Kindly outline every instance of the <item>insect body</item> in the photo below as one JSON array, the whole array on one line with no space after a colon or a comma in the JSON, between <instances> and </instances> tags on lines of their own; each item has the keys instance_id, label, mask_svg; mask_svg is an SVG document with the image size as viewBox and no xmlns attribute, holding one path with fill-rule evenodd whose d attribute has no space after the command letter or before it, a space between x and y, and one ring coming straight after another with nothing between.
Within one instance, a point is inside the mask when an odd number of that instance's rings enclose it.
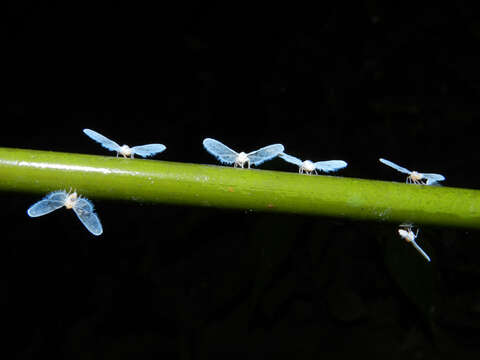
<instances>
[{"instance_id":1,"label":"insect body","mask_svg":"<svg viewBox=\"0 0 480 360\"><path fill-rule=\"evenodd\" d=\"M284 153L280 153L279 157L290 163L295 164L299 166L299 173L301 174L303 173L310 174L314 173L317 174L317 170L321 171L326 172L336 171L347 166L347 162L340 160L336 160L315 162L315 163L309 160L302 161L295 157Z\"/></svg>"},{"instance_id":2,"label":"insect body","mask_svg":"<svg viewBox=\"0 0 480 360\"><path fill-rule=\"evenodd\" d=\"M432 185L440 181L446 180L444 176L439 174L424 173L420 173L415 171L411 171L400 166L390 161L380 158L379 161L393 168L402 173L408 174L406 181L406 183L420 184L425 185Z\"/></svg>"},{"instance_id":3,"label":"insect body","mask_svg":"<svg viewBox=\"0 0 480 360\"><path fill-rule=\"evenodd\" d=\"M117 158L120 153L124 158L128 157L133 158L135 154L144 157L154 156L155 154L163 152L166 148L166 146L162 144L149 144L140 146L130 147L126 145L121 146L115 142L109 139L95 131L88 129L84 129L83 132L88 136L94 140L100 143L101 145L109 150L117 152Z\"/></svg>"},{"instance_id":4,"label":"insect body","mask_svg":"<svg viewBox=\"0 0 480 360\"><path fill-rule=\"evenodd\" d=\"M238 153L217 140L207 138L203 140L203 145L207 151L218 159L222 164L234 164L234 167L239 167L243 168L246 162L249 169L251 165L258 166L264 162L272 159L280 154L284 150L284 146L280 144L276 144L270 145L249 153L242 152Z\"/></svg>"},{"instance_id":5,"label":"insect body","mask_svg":"<svg viewBox=\"0 0 480 360\"><path fill-rule=\"evenodd\" d=\"M73 210L84 225L93 235L100 235L103 233L103 229L97 214L95 213L93 205L88 199L78 196L76 192L68 193L62 190L63 191L57 191L50 193L43 199L34 204L27 210L27 214L31 217L38 217L49 213L64 206L68 209L73 209Z\"/></svg>"},{"instance_id":6,"label":"insect body","mask_svg":"<svg viewBox=\"0 0 480 360\"><path fill-rule=\"evenodd\" d=\"M416 233L414 233L411 226L407 225L408 226L401 226L398 230L399 235L406 241L412 243L412 244L418 252L420 252L430 263L430 259L429 257L418 245L415 240L416 239L418 235L419 229L417 229Z\"/></svg>"}]
</instances>

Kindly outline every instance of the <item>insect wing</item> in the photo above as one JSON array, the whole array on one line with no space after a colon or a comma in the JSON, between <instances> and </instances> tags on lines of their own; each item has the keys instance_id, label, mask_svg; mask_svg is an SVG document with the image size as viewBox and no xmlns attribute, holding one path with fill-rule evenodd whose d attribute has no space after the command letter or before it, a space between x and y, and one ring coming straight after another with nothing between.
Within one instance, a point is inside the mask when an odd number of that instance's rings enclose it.
<instances>
[{"instance_id":1,"label":"insect wing","mask_svg":"<svg viewBox=\"0 0 480 360\"><path fill-rule=\"evenodd\" d=\"M49 213L57 209L61 208L64 204L64 202L60 202L55 200L44 199L36 203L30 207L27 211L28 215L31 217L38 217Z\"/></svg>"},{"instance_id":2,"label":"insect wing","mask_svg":"<svg viewBox=\"0 0 480 360\"><path fill-rule=\"evenodd\" d=\"M101 145L109 150L114 151L119 151L121 147L115 142L111 140L100 134L99 133L89 129L84 129L83 131L84 133L95 141L101 144Z\"/></svg>"},{"instance_id":3,"label":"insect wing","mask_svg":"<svg viewBox=\"0 0 480 360\"><path fill-rule=\"evenodd\" d=\"M274 144L262 148L258 150L248 153L247 156L250 160L251 163L256 166L277 156L284 151L284 146L281 144Z\"/></svg>"},{"instance_id":4,"label":"insect wing","mask_svg":"<svg viewBox=\"0 0 480 360\"><path fill-rule=\"evenodd\" d=\"M136 146L131 149L134 153L140 156L145 157L154 156L155 154L163 152L166 148L166 146L162 144L146 144L148 145Z\"/></svg>"},{"instance_id":5,"label":"insect wing","mask_svg":"<svg viewBox=\"0 0 480 360\"><path fill-rule=\"evenodd\" d=\"M48 199L54 201L58 201L65 202L66 198L68 197L68 193L66 191L62 190L63 191L55 191L50 193L46 195L45 199Z\"/></svg>"},{"instance_id":6,"label":"insect wing","mask_svg":"<svg viewBox=\"0 0 480 360\"><path fill-rule=\"evenodd\" d=\"M203 145L207 151L218 159L221 163L230 164L234 163L238 155L239 154L222 143L216 140L209 138L203 140Z\"/></svg>"},{"instance_id":7,"label":"insect wing","mask_svg":"<svg viewBox=\"0 0 480 360\"><path fill-rule=\"evenodd\" d=\"M48 194L44 199L39 201L33 205L27 210L27 214L31 217L38 217L49 213L64 206L67 195L66 191L59 191Z\"/></svg>"},{"instance_id":8,"label":"insect wing","mask_svg":"<svg viewBox=\"0 0 480 360\"><path fill-rule=\"evenodd\" d=\"M90 201L84 198L80 198L76 200L76 201L73 207L74 211L80 220L84 225L92 234L97 236L103 234L103 229L99 219L97 215L94 211L94 207Z\"/></svg>"},{"instance_id":9,"label":"insect wing","mask_svg":"<svg viewBox=\"0 0 480 360\"><path fill-rule=\"evenodd\" d=\"M413 239L412 244L418 252L422 254L422 256L424 256L429 262L431 261L429 256L425 253L421 247L417 245L417 244Z\"/></svg>"},{"instance_id":10,"label":"insect wing","mask_svg":"<svg viewBox=\"0 0 480 360\"><path fill-rule=\"evenodd\" d=\"M330 160L332 161L327 161L315 162L314 164L316 169L321 171L326 172L336 171L347 166L347 162L340 160Z\"/></svg>"},{"instance_id":11,"label":"insect wing","mask_svg":"<svg viewBox=\"0 0 480 360\"><path fill-rule=\"evenodd\" d=\"M437 182L445 180L445 178L443 175L437 174L432 174L426 173L428 174L421 174L427 179L426 184L427 185L431 185L436 183Z\"/></svg>"},{"instance_id":12,"label":"insect wing","mask_svg":"<svg viewBox=\"0 0 480 360\"><path fill-rule=\"evenodd\" d=\"M381 158L378 160L386 165L391 167L395 169L400 172L408 174L411 174L411 171L408 170L390 161Z\"/></svg>"},{"instance_id":13,"label":"insect wing","mask_svg":"<svg viewBox=\"0 0 480 360\"><path fill-rule=\"evenodd\" d=\"M286 154L282 152L278 156L284 160L288 162L296 165L301 166L303 162L299 159L293 156Z\"/></svg>"}]
</instances>

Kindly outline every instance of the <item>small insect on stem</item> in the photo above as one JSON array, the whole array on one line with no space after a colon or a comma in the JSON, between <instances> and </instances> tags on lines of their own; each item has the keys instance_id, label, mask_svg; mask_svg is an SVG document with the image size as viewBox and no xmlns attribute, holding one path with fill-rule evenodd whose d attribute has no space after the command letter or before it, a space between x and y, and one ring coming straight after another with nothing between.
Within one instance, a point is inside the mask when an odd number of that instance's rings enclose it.
<instances>
[{"instance_id":1,"label":"small insect on stem","mask_svg":"<svg viewBox=\"0 0 480 360\"><path fill-rule=\"evenodd\" d=\"M219 141L207 137L203 142L203 146L208 152L214 156L223 164L232 164L236 167L244 168L245 163L249 169L251 165L258 166L264 162L272 159L279 155L284 149L283 145L277 144L270 145L249 153L242 152L238 153L225 145Z\"/></svg>"},{"instance_id":2,"label":"small insect on stem","mask_svg":"<svg viewBox=\"0 0 480 360\"><path fill-rule=\"evenodd\" d=\"M430 262L430 258L418 245L415 240L418 236L419 230L418 228L415 234L413 231L413 229L412 225L408 224L402 224L398 230L399 235L406 241L412 243L412 244L417 251L424 256L426 260Z\"/></svg>"},{"instance_id":3,"label":"small insect on stem","mask_svg":"<svg viewBox=\"0 0 480 360\"><path fill-rule=\"evenodd\" d=\"M299 166L299 172L300 174L304 173L310 175L313 173L318 174L317 170L325 172L329 172L336 171L343 168L347 166L347 162L340 160L335 160L315 162L308 160L303 161L293 156L289 155L285 153L280 153L279 157L288 162Z\"/></svg>"},{"instance_id":4,"label":"small insect on stem","mask_svg":"<svg viewBox=\"0 0 480 360\"><path fill-rule=\"evenodd\" d=\"M149 157L162 152L166 149L166 146L162 144L150 144L139 146L130 147L127 145L120 146L120 145L95 131L88 129L84 129L83 132L88 136L109 150L117 152L117 158L119 154L126 158L129 157L133 159L135 154L136 154L142 157Z\"/></svg>"},{"instance_id":5,"label":"small insect on stem","mask_svg":"<svg viewBox=\"0 0 480 360\"><path fill-rule=\"evenodd\" d=\"M406 181L406 183L410 183L424 185L433 185L440 181L446 180L444 176L439 174L426 173L422 173L415 171L411 171L396 164L388 160L380 158L379 161L393 168L402 173L408 174Z\"/></svg>"},{"instance_id":6,"label":"small insect on stem","mask_svg":"<svg viewBox=\"0 0 480 360\"><path fill-rule=\"evenodd\" d=\"M103 234L103 229L97 214L95 213L93 205L89 200L80 196L75 191L66 193L65 189L60 191L55 191L46 195L43 199L35 203L27 210L27 214L31 217L38 217L47 214L64 206L68 209L73 209L73 210L84 225L92 234L97 236Z\"/></svg>"}]
</instances>

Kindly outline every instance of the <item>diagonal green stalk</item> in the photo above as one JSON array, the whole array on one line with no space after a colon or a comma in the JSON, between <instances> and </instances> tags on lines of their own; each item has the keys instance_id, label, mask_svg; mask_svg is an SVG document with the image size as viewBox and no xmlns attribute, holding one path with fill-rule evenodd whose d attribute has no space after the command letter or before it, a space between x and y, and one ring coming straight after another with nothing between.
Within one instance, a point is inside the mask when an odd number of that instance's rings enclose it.
<instances>
[{"instance_id":1,"label":"diagonal green stalk","mask_svg":"<svg viewBox=\"0 0 480 360\"><path fill-rule=\"evenodd\" d=\"M78 193L89 198L117 199L146 202L239 209L270 212L280 212L398 223L408 222L416 224L426 224L472 228L480 228L480 191L447 187L437 187L329 176L311 176L275 171L236 169L229 167L137 159L128 159L112 157L18 149L0 148L0 190L7 191L30 192L43 194L58 189L76 189Z\"/></svg>"}]
</instances>

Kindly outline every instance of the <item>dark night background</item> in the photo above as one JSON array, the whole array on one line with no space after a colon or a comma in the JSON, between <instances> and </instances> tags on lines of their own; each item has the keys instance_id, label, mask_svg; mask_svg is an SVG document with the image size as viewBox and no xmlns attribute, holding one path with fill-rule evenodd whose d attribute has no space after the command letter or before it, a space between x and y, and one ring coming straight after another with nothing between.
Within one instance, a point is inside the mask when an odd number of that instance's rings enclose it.
<instances>
[{"instance_id":1,"label":"dark night background","mask_svg":"<svg viewBox=\"0 0 480 360\"><path fill-rule=\"evenodd\" d=\"M204 137L214 137L235 149L249 151L276 142L283 143L290 154L314 160L345 159L350 165L339 176L402 181L401 175L377 162L381 156L415 170L445 174L447 186L477 188L480 181L477 164L480 81L480 21L465 1L450 2L448 7L400 4L396 7L375 1L317 3L317 8L301 4L250 6L240 2L221 5L181 1L153 7L133 2L126 6L111 2L81 2L71 5L54 2L13 1L8 5L7 41L2 44L7 97L0 146L107 155L112 155L81 133L82 128L92 128L123 144L165 143L167 150L154 159L211 164L216 162L200 145ZM101 238L90 235L72 213L62 210L38 219L29 219L25 211L40 196L2 192L1 288L3 341L2 352L16 355L3 358L129 359L172 358L177 359L244 358L257 359L274 357L307 358L451 359L478 359L480 352L480 299L479 232L461 229L421 228L419 242L434 260L429 264L396 234L396 226L331 219L93 200L105 231ZM293 171L297 169L276 158L260 168Z\"/></svg>"}]
</instances>

